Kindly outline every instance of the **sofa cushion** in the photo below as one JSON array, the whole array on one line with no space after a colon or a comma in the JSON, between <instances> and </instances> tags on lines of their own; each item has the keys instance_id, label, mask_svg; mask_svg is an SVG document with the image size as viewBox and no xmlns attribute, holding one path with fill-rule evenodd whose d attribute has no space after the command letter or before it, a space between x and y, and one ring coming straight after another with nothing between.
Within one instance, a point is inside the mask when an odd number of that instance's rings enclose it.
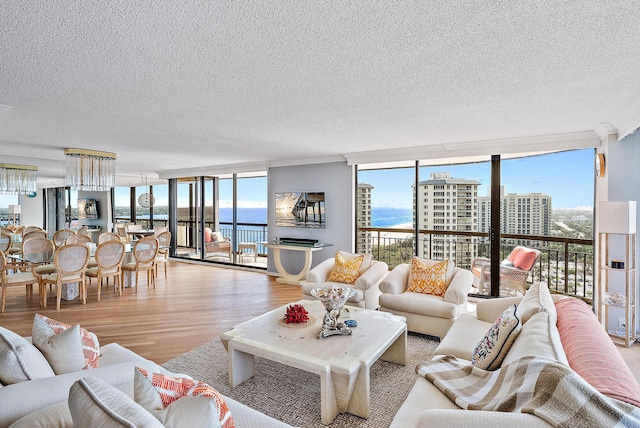
<instances>
[{"instance_id":1,"label":"sofa cushion","mask_svg":"<svg viewBox=\"0 0 640 428\"><path fill-rule=\"evenodd\" d=\"M514 267L518 269L529 271L533 266L538 256L539 252L536 250L520 246L518 246L510 253L508 260L512 262Z\"/></svg>"},{"instance_id":2,"label":"sofa cushion","mask_svg":"<svg viewBox=\"0 0 640 428\"><path fill-rule=\"evenodd\" d=\"M203 426L233 428L234 424L232 416L221 394L206 383L194 380L190 376L149 372L141 368L136 368L134 379L134 397L135 401L159 419L167 427L194 426Z\"/></svg>"},{"instance_id":3,"label":"sofa cushion","mask_svg":"<svg viewBox=\"0 0 640 428\"><path fill-rule=\"evenodd\" d=\"M68 403L74 426L79 427L162 427L162 425L156 418L118 389L97 378L88 377L76 381L71 387L69 394Z\"/></svg>"},{"instance_id":4,"label":"sofa cushion","mask_svg":"<svg viewBox=\"0 0 640 428\"><path fill-rule=\"evenodd\" d=\"M6 385L36 379L55 376L54 372L44 355L31 343L24 338L6 328L0 327L0 383Z\"/></svg>"},{"instance_id":5,"label":"sofa cushion","mask_svg":"<svg viewBox=\"0 0 640 428\"><path fill-rule=\"evenodd\" d=\"M383 293L380 297L380 305L385 308L415 314L441 318L453 319L459 316L460 310L459 305L444 301L442 297L428 294L409 292L408 291L400 294L391 294Z\"/></svg>"},{"instance_id":6,"label":"sofa cushion","mask_svg":"<svg viewBox=\"0 0 640 428\"><path fill-rule=\"evenodd\" d=\"M553 299L546 283L536 282L527 291L518 306L518 313L522 323L526 323L533 314L543 311L545 311L549 313L554 324L557 318L556 308Z\"/></svg>"},{"instance_id":7,"label":"sofa cushion","mask_svg":"<svg viewBox=\"0 0 640 428\"><path fill-rule=\"evenodd\" d=\"M499 368L511 346L516 339L520 331L522 325L517 315L517 306L514 304L507 309L503 313L495 322L476 346L473 352L471 361L473 365L479 368L487 370L495 370Z\"/></svg>"},{"instance_id":8,"label":"sofa cushion","mask_svg":"<svg viewBox=\"0 0 640 428\"><path fill-rule=\"evenodd\" d=\"M569 364L579 375L600 392L608 396L631 404L640 408L640 386L619 352L589 306L580 300L573 298L566 298L556 302L558 313L558 328L562 342Z\"/></svg>"},{"instance_id":9,"label":"sofa cushion","mask_svg":"<svg viewBox=\"0 0 640 428\"><path fill-rule=\"evenodd\" d=\"M444 295L447 287L446 276L449 264L447 260L430 263L426 263L414 256L412 260L408 284L407 291L429 294L440 296Z\"/></svg>"},{"instance_id":10,"label":"sofa cushion","mask_svg":"<svg viewBox=\"0 0 640 428\"><path fill-rule=\"evenodd\" d=\"M37 314L35 315L32 330L32 339L34 344L45 356L56 374L61 374L90 368L94 368L98 366L99 349L97 343L89 332L82 330L79 325L70 326Z\"/></svg>"},{"instance_id":11,"label":"sofa cushion","mask_svg":"<svg viewBox=\"0 0 640 428\"><path fill-rule=\"evenodd\" d=\"M360 275L360 268L364 260L364 256L362 255L351 258L344 257L340 252L336 252L334 266L327 279L328 282L335 282L353 285Z\"/></svg>"},{"instance_id":12,"label":"sofa cushion","mask_svg":"<svg viewBox=\"0 0 640 428\"><path fill-rule=\"evenodd\" d=\"M539 356L558 361L568 366L567 359L563 349L558 330L549 313L543 311L535 314L524 324L517 338L505 358L502 364L507 364L523 357L530 356Z\"/></svg>"},{"instance_id":13,"label":"sofa cushion","mask_svg":"<svg viewBox=\"0 0 640 428\"><path fill-rule=\"evenodd\" d=\"M477 319L473 314L462 313L455 321L436 349L435 355L453 355L458 358L470 361L476 344L481 340L492 325L492 323L485 322Z\"/></svg>"}]
</instances>

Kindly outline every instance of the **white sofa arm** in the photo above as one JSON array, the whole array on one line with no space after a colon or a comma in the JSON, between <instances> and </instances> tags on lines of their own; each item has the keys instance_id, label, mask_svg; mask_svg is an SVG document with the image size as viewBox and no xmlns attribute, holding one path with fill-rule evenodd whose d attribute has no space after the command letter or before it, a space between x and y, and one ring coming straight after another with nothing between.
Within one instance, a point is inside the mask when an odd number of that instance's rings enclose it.
<instances>
[{"instance_id":1,"label":"white sofa arm","mask_svg":"<svg viewBox=\"0 0 640 428\"><path fill-rule=\"evenodd\" d=\"M488 411L467 411L460 409L430 409L424 411L421 415L415 428L440 427L464 427L485 428L492 428L506 426L516 426L520 428L552 427L546 421L532 414L510 412Z\"/></svg>"},{"instance_id":2,"label":"white sofa arm","mask_svg":"<svg viewBox=\"0 0 640 428\"><path fill-rule=\"evenodd\" d=\"M305 279L310 282L319 283L326 282L335 264L335 258L331 258L326 260L325 260L313 268L305 275Z\"/></svg>"},{"instance_id":3,"label":"white sofa arm","mask_svg":"<svg viewBox=\"0 0 640 428\"><path fill-rule=\"evenodd\" d=\"M480 320L491 323L495 322L500 315L510 306L514 304L519 305L523 297L511 297L490 299L479 301L476 306L476 317Z\"/></svg>"},{"instance_id":4,"label":"white sofa arm","mask_svg":"<svg viewBox=\"0 0 640 428\"><path fill-rule=\"evenodd\" d=\"M410 269L409 264L400 264L393 269L382 281L379 286L381 292L391 294L400 294L406 291L407 287Z\"/></svg>"},{"instance_id":5,"label":"white sofa arm","mask_svg":"<svg viewBox=\"0 0 640 428\"><path fill-rule=\"evenodd\" d=\"M444 295L444 301L458 305L464 304L467 300L467 296L471 288L473 281L473 274L469 271L465 269L456 268L456 271Z\"/></svg>"},{"instance_id":6,"label":"white sofa arm","mask_svg":"<svg viewBox=\"0 0 640 428\"><path fill-rule=\"evenodd\" d=\"M361 275L359 276L354 285L354 288L364 291L368 290L378 284L387 275L388 271L388 266L386 263L379 261L373 261L369 268Z\"/></svg>"}]
</instances>

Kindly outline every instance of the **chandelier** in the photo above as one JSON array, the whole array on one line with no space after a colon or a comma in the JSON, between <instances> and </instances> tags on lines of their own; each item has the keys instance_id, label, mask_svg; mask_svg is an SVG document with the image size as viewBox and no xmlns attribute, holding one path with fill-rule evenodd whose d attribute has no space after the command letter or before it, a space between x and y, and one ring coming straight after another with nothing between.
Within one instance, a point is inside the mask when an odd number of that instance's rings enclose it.
<instances>
[{"instance_id":1,"label":"chandelier","mask_svg":"<svg viewBox=\"0 0 640 428\"><path fill-rule=\"evenodd\" d=\"M104 191L109 190L115 186L115 164L116 154L108 152L95 151L91 150L67 148L65 150L66 164L65 169L66 185L79 190L92 191Z\"/></svg>"},{"instance_id":2,"label":"chandelier","mask_svg":"<svg viewBox=\"0 0 640 428\"><path fill-rule=\"evenodd\" d=\"M37 186L37 175L38 167L36 166L9 164L0 163L0 194L11 195L25 194L30 195L35 194Z\"/></svg>"}]
</instances>

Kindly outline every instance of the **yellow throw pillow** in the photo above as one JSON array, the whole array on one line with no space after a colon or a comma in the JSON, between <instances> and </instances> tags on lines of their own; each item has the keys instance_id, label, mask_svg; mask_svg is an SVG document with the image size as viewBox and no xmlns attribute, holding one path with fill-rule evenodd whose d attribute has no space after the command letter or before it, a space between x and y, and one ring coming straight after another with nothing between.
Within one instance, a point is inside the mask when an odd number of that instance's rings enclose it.
<instances>
[{"instance_id":1,"label":"yellow throw pillow","mask_svg":"<svg viewBox=\"0 0 640 428\"><path fill-rule=\"evenodd\" d=\"M335 264L327 280L329 282L336 282L354 285L360 274L360 268L365 257L361 255L351 258L346 258L339 252L337 252L335 258Z\"/></svg>"},{"instance_id":2,"label":"yellow throw pillow","mask_svg":"<svg viewBox=\"0 0 640 428\"><path fill-rule=\"evenodd\" d=\"M413 257L411 267L409 285L407 291L434 295L439 296L443 296L447 288L446 281L446 277L448 265L448 259L428 266L417 257Z\"/></svg>"}]
</instances>

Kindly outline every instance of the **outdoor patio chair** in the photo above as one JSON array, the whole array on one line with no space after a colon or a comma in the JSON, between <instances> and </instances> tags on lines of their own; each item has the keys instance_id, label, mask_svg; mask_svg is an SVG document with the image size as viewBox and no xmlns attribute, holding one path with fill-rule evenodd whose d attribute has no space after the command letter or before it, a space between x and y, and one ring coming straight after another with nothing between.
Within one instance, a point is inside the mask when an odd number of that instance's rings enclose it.
<instances>
[{"instance_id":1,"label":"outdoor patio chair","mask_svg":"<svg viewBox=\"0 0 640 428\"><path fill-rule=\"evenodd\" d=\"M224 257L229 259L229 262L231 259L231 243L229 239L223 236L221 232L213 232L210 228L206 227L204 230L205 238L205 258L210 257Z\"/></svg>"},{"instance_id":2,"label":"outdoor patio chair","mask_svg":"<svg viewBox=\"0 0 640 428\"><path fill-rule=\"evenodd\" d=\"M522 246L516 246L505 260L500 263L500 295L509 296L517 296L526 294L528 276L540 256L540 251ZM489 294L491 287L491 274L490 259L483 257L477 257L472 260L471 270L474 275L474 285L480 294Z\"/></svg>"}]
</instances>

